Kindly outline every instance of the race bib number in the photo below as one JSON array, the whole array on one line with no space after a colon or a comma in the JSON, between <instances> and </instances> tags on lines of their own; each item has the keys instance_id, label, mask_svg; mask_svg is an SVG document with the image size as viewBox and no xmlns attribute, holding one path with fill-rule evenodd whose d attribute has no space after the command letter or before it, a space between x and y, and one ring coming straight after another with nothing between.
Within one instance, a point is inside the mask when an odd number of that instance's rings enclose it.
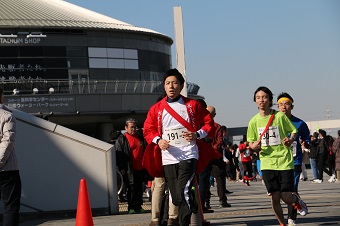
<instances>
[{"instance_id":1,"label":"race bib number","mask_svg":"<svg viewBox=\"0 0 340 226\"><path fill-rule=\"evenodd\" d=\"M171 146L179 147L182 146L187 145L188 143L182 135L182 133L187 131L188 130L184 127L182 126L180 127L169 127L165 129L164 130L162 137L162 139L169 140Z\"/></svg>"},{"instance_id":2,"label":"race bib number","mask_svg":"<svg viewBox=\"0 0 340 226\"><path fill-rule=\"evenodd\" d=\"M293 157L297 156L296 155L297 147L297 142L295 141L291 144L292 154L293 152Z\"/></svg>"},{"instance_id":3,"label":"race bib number","mask_svg":"<svg viewBox=\"0 0 340 226\"><path fill-rule=\"evenodd\" d=\"M261 146L273 146L281 144L281 141L279 131L277 126L270 126L267 131L262 137L261 142ZM265 128L258 128L258 134L261 136Z\"/></svg>"}]
</instances>

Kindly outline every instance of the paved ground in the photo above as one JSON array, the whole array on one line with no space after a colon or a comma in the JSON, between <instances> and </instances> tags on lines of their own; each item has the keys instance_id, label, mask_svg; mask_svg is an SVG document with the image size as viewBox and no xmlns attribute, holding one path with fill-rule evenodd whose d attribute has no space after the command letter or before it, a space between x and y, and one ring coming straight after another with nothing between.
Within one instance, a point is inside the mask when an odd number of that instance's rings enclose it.
<instances>
[{"instance_id":1,"label":"paved ground","mask_svg":"<svg viewBox=\"0 0 340 226\"><path fill-rule=\"evenodd\" d=\"M216 188L212 186L211 191L214 195L211 200L211 205L214 213L205 214L205 219L210 221L212 225L257 226L278 225L270 206L270 199L267 195L264 186L259 182L252 182L250 187L246 187L243 183L231 182L227 182L227 188L235 193L228 195L228 202L233 206L229 208L218 208L218 202ZM313 225L340 225L340 183L330 183L326 181L320 184L313 184L309 181L300 182L300 194L304 201L308 204L309 209L309 213L306 217L298 216L297 225L315 226ZM126 206L122 205L119 207L122 211L119 215L115 215L94 217L94 225L103 226L135 226L148 225L150 222L150 202L146 200L144 207L148 213L131 215L126 213ZM48 226L52 225L65 226L75 225L75 218L54 219L51 218L47 219L39 219L23 220L19 226L33 226L37 225ZM283 212L287 213L286 207Z\"/></svg>"}]
</instances>

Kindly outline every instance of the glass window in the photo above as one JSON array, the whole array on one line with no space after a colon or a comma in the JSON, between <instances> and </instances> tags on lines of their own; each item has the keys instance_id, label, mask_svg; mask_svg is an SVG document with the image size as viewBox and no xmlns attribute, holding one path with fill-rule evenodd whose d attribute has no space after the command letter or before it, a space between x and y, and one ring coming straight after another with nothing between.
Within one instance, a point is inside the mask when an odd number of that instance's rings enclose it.
<instances>
[{"instance_id":1,"label":"glass window","mask_svg":"<svg viewBox=\"0 0 340 226\"><path fill-rule=\"evenodd\" d=\"M20 58L20 63L19 68L21 69L25 69L25 70L33 67L34 68L43 68L45 67L44 58Z\"/></svg>"},{"instance_id":2,"label":"glass window","mask_svg":"<svg viewBox=\"0 0 340 226\"><path fill-rule=\"evenodd\" d=\"M108 58L124 58L124 51L123 49L115 48L108 48L107 50L108 54Z\"/></svg>"},{"instance_id":3,"label":"glass window","mask_svg":"<svg viewBox=\"0 0 340 226\"><path fill-rule=\"evenodd\" d=\"M67 68L67 62L66 58L45 58L45 64L46 68Z\"/></svg>"},{"instance_id":4,"label":"glass window","mask_svg":"<svg viewBox=\"0 0 340 226\"><path fill-rule=\"evenodd\" d=\"M93 58L89 58L89 68L108 68L108 62L107 62L108 60L107 59Z\"/></svg>"},{"instance_id":5,"label":"glass window","mask_svg":"<svg viewBox=\"0 0 340 226\"><path fill-rule=\"evenodd\" d=\"M55 57L65 57L66 55L66 47L57 46L49 47L47 45L44 49L44 55L48 57L50 56Z\"/></svg>"},{"instance_id":6,"label":"glass window","mask_svg":"<svg viewBox=\"0 0 340 226\"><path fill-rule=\"evenodd\" d=\"M1 46L0 57L18 57L19 51L18 53L19 48L17 46L13 46L9 47Z\"/></svg>"},{"instance_id":7,"label":"glass window","mask_svg":"<svg viewBox=\"0 0 340 226\"><path fill-rule=\"evenodd\" d=\"M128 69L138 69L138 60L127 60L125 59L124 61L125 67L123 68Z\"/></svg>"},{"instance_id":8,"label":"glass window","mask_svg":"<svg viewBox=\"0 0 340 226\"><path fill-rule=\"evenodd\" d=\"M87 48L85 47L67 47L67 56L70 57L87 57Z\"/></svg>"},{"instance_id":9,"label":"glass window","mask_svg":"<svg viewBox=\"0 0 340 226\"><path fill-rule=\"evenodd\" d=\"M48 79L68 79L68 70L66 69L47 69L45 73L45 78Z\"/></svg>"},{"instance_id":10,"label":"glass window","mask_svg":"<svg viewBox=\"0 0 340 226\"><path fill-rule=\"evenodd\" d=\"M89 47L88 49L88 53L89 57L105 57L106 59L107 55L107 52L106 48L99 48Z\"/></svg>"},{"instance_id":11,"label":"glass window","mask_svg":"<svg viewBox=\"0 0 340 226\"><path fill-rule=\"evenodd\" d=\"M22 57L42 57L44 56L43 51L44 53L43 48L45 47L39 46L28 46L24 47L20 47L19 49L20 55Z\"/></svg>"},{"instance_id":12,"label":"glass window","mask_svg":"<svg viewBox=\"0 0 340 226\"><path fill-rule=\"evenodd\" d=\"M108 59L108 68L114 68L123 69L124 67L124 60L122 59Z\"/></svg>"},{"instance_id":13,"label":"glass window","mask_svg":"<svg viewBox=\"0 0 340 226\"><path fill-rule=\"evenodd\" d=\"M124 49L124 58L127 59L125 58L132 59L138 59L138 55L137 50L133 49Z\"/></svg>"},{"instance_id":14,"label":"glass window","mask_svg":"<svg viewBox=\"0 0 340 226\"><path fill-rule=\"evenodd\" d=\"M18 68L20 63L19 59L17 58L0 58L0 69L7 68L11 68L13 67Z\"/></svg>"},{"instance_id":15,"label":"glass window","mask_svg":"<svg viewBox=\"0 0 340 226\"><path fill-rule=\"evenodd\" d=\"M68 58L67 65L68 63L68 68L88 68L88 59L86 58Z\"/></svg>"}]
</instances>

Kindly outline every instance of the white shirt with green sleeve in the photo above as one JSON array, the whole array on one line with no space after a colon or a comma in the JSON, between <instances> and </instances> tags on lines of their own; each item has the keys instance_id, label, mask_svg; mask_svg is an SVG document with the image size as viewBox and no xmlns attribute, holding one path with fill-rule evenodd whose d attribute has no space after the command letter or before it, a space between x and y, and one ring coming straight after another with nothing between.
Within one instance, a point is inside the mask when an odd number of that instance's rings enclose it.
<instances>
[{"instance_id":1,"label":"white shirt with green sleeve","mask_svg":"<svg viewBox=\"0 0 340 226\"><path fill-rule=\"evenodd\" d=\"M261 149L260 154L261 166L261 170L287 170L294 169L294 162L291 148L286 146L282 144L282 139L289 136L287 135L298 131L290 120L284 113L272 110L275 115L273 120L268 130L265 135L261 139ZM254 142L258 140L262 132L265 128L268 122L271 115L263 117L258 113L249 121L247 133L247 142Z\"/></svg>"}]
</instances>

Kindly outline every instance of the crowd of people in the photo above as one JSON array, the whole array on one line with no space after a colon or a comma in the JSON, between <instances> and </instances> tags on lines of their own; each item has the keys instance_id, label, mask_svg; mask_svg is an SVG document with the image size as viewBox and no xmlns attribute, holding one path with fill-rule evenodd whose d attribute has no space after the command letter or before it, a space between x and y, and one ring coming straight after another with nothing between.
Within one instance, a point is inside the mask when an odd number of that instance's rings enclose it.
<instances>
[{"instance_id":1,"label":"crowd of people","mask_svg":"<svg viewBox=\"0 0 340 226\"><path fill-rule=\"evenodd\" d=\"M335 139L328 135L321 129L310 135L307 123L292 114L294 103L293 97L287 93L281 93L277 98L278 111L273 109L273 94L269 88L261 86L254 93L253 99L259 111L255 116L250 119L246 135L239 145L227 141L228 133L227 127L214 121L216 113L215 107L207 105L203 99L195 100L182 96L181 92L185 83L184 78L177 69L171 69L164 74L163 83L165 92L149 110L142 130L137 130L137 122L133 119L127 119L125 127L126 133L115 136L115 145L117 156L117 168L124 177L129 214L136 214L145 212L142 208L144 185L147 180L152 180L151 219L150 226L171 225L192 226L197 224L193 219L199 215L204 219L203 214L215 212L210 205L210 187L216 184L219 201L219 208L228 208L232 207L228 201L227 195L233 192L226 189L226 181L243 182L245 186L251 186L251 181L261 180L271 198L271 203L274 214L280 225L296 225L297 213L303 216L309 213L307 204L302 201L298 190L299 180L308 181L305 164L310 164L313 177L311 183L323 183L323 171L330 176L329 182L338 182L340 178L340 131L338 131L339 138ZM288 210L288 215L285 221L281 204L281 200L287 204ZM210 223L204 220L197 225L205 225Z\"/></svg>"}]
</instances>

